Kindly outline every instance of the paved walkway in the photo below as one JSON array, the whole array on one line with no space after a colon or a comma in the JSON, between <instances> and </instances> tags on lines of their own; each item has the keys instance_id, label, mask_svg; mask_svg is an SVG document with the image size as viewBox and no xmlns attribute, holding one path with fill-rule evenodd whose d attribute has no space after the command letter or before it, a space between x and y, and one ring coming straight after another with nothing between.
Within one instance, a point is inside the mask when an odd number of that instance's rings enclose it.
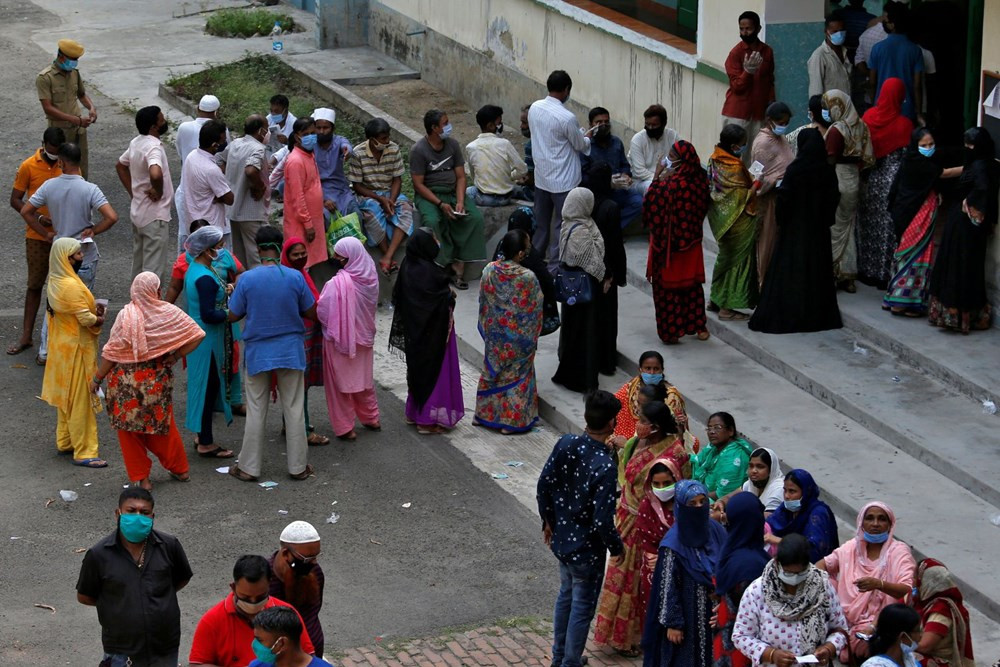
<instances>
[{"instance_id":1,"label":"paved walkway","mask_svg":"<svg viewBox=\"0 0 1000 667\"><path fill-rule=\"evenodd\" d=\"M373 666L400 667L412 666L427 667L445 666L450 667L503 667L510 665L529 667L549 667L551 659L551 623L520 624L507 627L493 626L426 639L419 639L389 644L377 642L374 646L351 649L341 658L331 657L339 667L369 667ZM586 653L589 658L588 664L597 667L641 665L641 659L627 659L611 651L606 652L589 642Z\"/></svg>"}]
</instances>

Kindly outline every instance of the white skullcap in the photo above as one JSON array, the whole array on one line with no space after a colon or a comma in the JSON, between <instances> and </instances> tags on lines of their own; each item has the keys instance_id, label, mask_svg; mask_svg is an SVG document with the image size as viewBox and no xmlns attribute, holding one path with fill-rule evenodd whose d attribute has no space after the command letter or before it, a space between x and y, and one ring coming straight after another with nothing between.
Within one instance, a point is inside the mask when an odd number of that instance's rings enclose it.
<instances>
[{"instance_id":1,"label":"white skullcap","mask_svg":"<svg viewBox=\"0 0 1000 667\"><path fill-rule=\"evenodd\" d=\"M314 121L322 120L330 122L331 124L335 124L336 113L335 110L328 108L317 108L312 113L312 117Z\"/></svg>"},{"instance_id":2,"label":"white skullcap","mask_svg":"<svg viewBox=\"0 0 1000 667\"><path fill-rule=\"evenodd\" d=\"M213 95L204 95L199 102L198 106L198 110L206 112L211 112L216 111L220 108L221 104L218 98Z\"/></svg>"},{"instance_id":3,"label":"white skullcap","mask_svg":"<svg viewBox=\"0 0 1000 667\"><path fill-rule=\"evenodd\" d=\"M320 536L314 526L307 522L303 521L294 521L284 528L280 536L280 541L287 544L302 544L306 543L317 542L321 540Z\"/></svg>"}]
</instances>

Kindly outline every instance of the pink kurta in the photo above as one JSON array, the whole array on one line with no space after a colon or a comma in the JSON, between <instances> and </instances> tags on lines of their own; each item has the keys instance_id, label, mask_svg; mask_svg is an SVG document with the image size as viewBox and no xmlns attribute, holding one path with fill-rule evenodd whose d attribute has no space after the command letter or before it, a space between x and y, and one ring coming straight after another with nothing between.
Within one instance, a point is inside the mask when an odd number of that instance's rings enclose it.
<instances>
[{"instance_id":1,"label":"pink kurta","mask_svg":"<svg viewBox=\"0 0 1000 667\"><path fill-rule=\"evenodd\" d=\"M317 232L312 242L306 243L308 253L307 268L328 259L324 222L323 194L317 166L313 154L297 147L290 152L285 161L285 183L284 196L283 233L286 238L295 237L307 238L306 229L311 228Z\"/></svg>"}]
</instances>

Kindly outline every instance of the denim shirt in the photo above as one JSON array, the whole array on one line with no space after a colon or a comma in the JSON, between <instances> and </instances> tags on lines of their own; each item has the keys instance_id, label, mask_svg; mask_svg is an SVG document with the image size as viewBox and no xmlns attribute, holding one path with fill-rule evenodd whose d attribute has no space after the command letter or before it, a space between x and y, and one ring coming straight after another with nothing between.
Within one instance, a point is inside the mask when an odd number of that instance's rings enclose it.
<instances>
[{"instance_id":1,"label":"denim shirt","mask_svg":"<svg viewBox=\"0 0 1000 667\"><path fill-rule=\"evenodd\" d=\"M591 564L602 560L606 551L610 551L613 557L623 553L623 544L614 524L617 468L604 444L586 435L564 435L555 446L540 476L537 487L537 499L540 517L552 528L551 549L559 560L568 564Z\"/></svg>"}]
</instances>

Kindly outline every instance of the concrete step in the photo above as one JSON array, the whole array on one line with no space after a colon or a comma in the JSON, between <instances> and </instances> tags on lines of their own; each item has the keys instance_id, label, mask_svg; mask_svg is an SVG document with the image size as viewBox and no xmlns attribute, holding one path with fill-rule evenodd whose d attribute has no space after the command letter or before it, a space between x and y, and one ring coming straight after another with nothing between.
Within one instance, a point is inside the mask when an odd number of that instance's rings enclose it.
<instances>
[{"instance_id":1,"label":"concrete step","mask_svg":"<svg viewBox=\"0 0 1000 667\"><path fill-rule=\"evenodd\" d=\"M838 291L840 309L845 327L855 332L906 362L963 394L980 402L1000 396L1000 355L982 353L1000 346L1000 328L995 327L966 337L938 328L929 329L926 319L893 316L881 309L883 291L857 283L858 292L852 295ZM706 221L704 229L704 244L707 253L717 253L717 244ZM632 239L638 253L638 239Z\"/></svg>"},{"instance_id":2,"label":"concrete step","mask_svg":"<svg viewBox=\"0 0 1000 667\"><path fill-rule=\"evenodd\" d=\"M633 374L638 354L647 349L659 349L665 354L667 378L683 391L692 420L703 423L711 412L722 409L736 415L740 431L754 443L774 448L787 466L808 468L823 489L822 495L840 518L852 524L859 508L872 499L883 499L895 508L898 519L898 536L912 546L916 555L938 557L952 569L969 601L992 619L1000 620L1000 582L990 574L990 555L1000 544L1000 531L988 522L998 509L972 491L935 470L715 336L706 342L693 341L667 348L656 338L651 297L634 284L620 290L618 350L622 358L621 371L613 378L601 377L601 387L614 392ZM549 379L557 363L558 334L541 338L536 363L542 416L558 430L578 431L583 421L583 397L553 385ZM478 294L474 286L460 295L456 309L456 327L463 356L473 363L482 363L483 343L476 329Z\"/></svg>"},{"instance_id":3,"label":"concrete step","mask_svg":"<svg viewBox=\"0 0 1000 667\"><path fill-rule=\"evenodd\" d=\"M709 314L709 329L715 336L828 405L995 506L1000 507L1000 459L994 456L997 416L983 413L982 406L933 374L925 373L911 361L914 355L896 356L853 328L797 335L772 335L750 331L745 322L723 322ZM628 240L629 280L649 296L652 288L642 277L645 271L645 242L637 238ZM709 247L705 253L706 275L710 275L716 256ZM942 335L923 323L919 330L930 338ZM852 302L855 295L843 295L841 302ZM899 324L920 325L912 320Z\"/></svg>"}]
</instances>

